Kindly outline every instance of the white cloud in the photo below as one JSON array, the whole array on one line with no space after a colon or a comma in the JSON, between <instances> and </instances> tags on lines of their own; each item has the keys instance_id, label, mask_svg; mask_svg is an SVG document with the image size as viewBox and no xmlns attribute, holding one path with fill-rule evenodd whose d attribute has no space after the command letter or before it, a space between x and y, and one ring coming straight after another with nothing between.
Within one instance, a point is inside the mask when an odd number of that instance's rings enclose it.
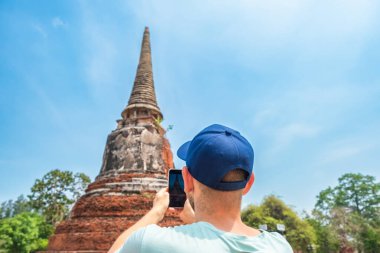
<instances>
[{"instance_id":1,"label":"white cloud","mask_svg":"<svg viewBox=\"0 0 380 253\"><path fill-rule=\"evenodd\" d=\"M47 38L48 34L47 33L42 27L41 25L37 24L33 24L32 26L34 30L40 34L40 36L41 34L43 38Z\"/></svg>"},{"instance_id":2,"label":"white cloud","mask_svg":"<svg viewBox=\"0 0 380 253\"><path fill-rule=\"evenodd\" d=\"M319 162L322 164L328 164L336 162L345 162L349 165L349 161L353 159L351 158L357 157L361 154L371 149L376 146L369 140L354 138L347 138L349 139L338 140L326 146L326 151L321 153L319 156Z\"/></svg>"},{"instance_id":3,"label":"white cloud","mask_svg":"<svg viewBox=\"0 0 380 253\"><path fill-rule=\"evenodd\" d=\"M38 96L39 100L43 103L43 107L46 112L48 113L50 121L51 120L56 125L60 127L61 128L66 128L65 120L63 115L60 111L59 109L46 91L31 78L30 78L28 74L27 78L27 82L26 83L31 90L33 90L34 94Z\"/></svg>"},{"instance_id":4,"label":"white cloud","mask_svg":"<svg viewBox=\"0 0 380 253\"><path fill-rule=\"evenodd\" d=\"M356 155L362 152L363 151L363 147L351 146L342 146L344 147L340 147L330 150L328 154L324 157L325 162L330 161L340 160L348 157Z\"/></svg>"},{"instance_id":5,"label":"white cloud","mask_svg":"<svg viewBox=\"0 0 380 253\"><path fill-rule=\"evenodd\" d=\"M54 28L65 27L68 25L59 17L54 17L51 21L51 23Z\"/></svg>"},{"instance_id":6,"label":"white cloud","mask_svg":"<svg viewBox=\"0 0 380 253\"><path fill-rule=\"evenodd\" d=\"M278 149L284 148L288 146L293 142L300 139L310 138L316 136L321 130L319 127L302 123L290 123L292 124L285 125L281 127L276 130L274 130L274 147Z\"/></svg>"},{"instance_id":7,"label":"white cloud","mask_svg":"<svg viewBox=\"0 0 380 253\"><path fill-rule=\"evenodd\" d=\"M276 113L274 109L275 108L270 108L266 107L265 109L259 110L253 115L254 119L253 122L254 126L260 127L265 126L265 124L269 122L272 119L276 117Z\"/></svg>"},{"instance_id":8,"label":"white cloud","mask_svg":"<svg viewBox=\"0 0 380 253\"><path fill-rule=\"evenodd\" d=\"M115 36L115 31L111 28L109 24L101 22L97 19L97 14L82 1L83 25L83 32L85 44L84 52L83 54L85 63L84 67L84 71L88 81L89 89L93 96L101 96L110 91L115 82L116 75L118 50L116 45L116 41L112 38Z\"/></svg>"},{"instance_id":9,"label":"white cloud","mask_svg":"<svg viewBox=\"0 0 380 253\"><path fill-rule=\"evenodd\" d=\"M321 1L300 0L282 1L275 0L261 1L194 1L186 4L167 1L142 1L138 4L128 2L128 10L133 9L142 22L154 24L162 38L181 40L183 46L201 50L210 48L233 52L234 60L242 66L255 70L260 73L273 70L276 63L289 74L309 78L323 71L329 75L339 74L344 76L356 64L358 58L378 27L377 15L379 8L377 1L366 0L360 1L355 0ZM190 54L189 61L193 58Z\"/></svg>"},{"instance_id":10,"label":"white cloud","mask_svg":"<svg viewBox=\"0 0 380 253\"><path fill-rule=\"evenodd\" d=\"M87 66L85 70L90 83L94 89L95 87L95 93L101 92L102 89L114 78L113 73L114 64L116 64L115 60L117 51L112 41L102 34L96 27L92 27L87 30L88 34L91 39L91 43L89 43L90 49L87 59Z\"/></svg>"}]
</instances>

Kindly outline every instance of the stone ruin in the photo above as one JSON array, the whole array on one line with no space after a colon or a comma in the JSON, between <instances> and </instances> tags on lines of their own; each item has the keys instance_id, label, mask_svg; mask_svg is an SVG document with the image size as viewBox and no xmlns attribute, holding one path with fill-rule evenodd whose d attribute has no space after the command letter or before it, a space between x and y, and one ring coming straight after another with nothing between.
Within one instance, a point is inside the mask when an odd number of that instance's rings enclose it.
<instances>
[{"instance_id":1,"label":"stone ruin","mask_svg":"<svg viewBox=\"0 0 380 253\"><path fill-rule=\"evenodd\" d=\"M88 186L84 194L75 204L68 219L63 221L56 227L55 234L50 237L47 252L66 253L106 253L119 235L142 217L151 207L156 191L167 186L167 174L169 169L174 167L169 141L165 137L165 130L160 126L163 116L157 104L154 87L152 67L149 29L146 27L144 32L139 63L131 95L128 104L121 114L122 119L118 120L117 128L108 135L100 172L93 183ZM180 224L180 219L174 214L169 211L160 225L168 226Z\"/></svg>"}]
</instances>

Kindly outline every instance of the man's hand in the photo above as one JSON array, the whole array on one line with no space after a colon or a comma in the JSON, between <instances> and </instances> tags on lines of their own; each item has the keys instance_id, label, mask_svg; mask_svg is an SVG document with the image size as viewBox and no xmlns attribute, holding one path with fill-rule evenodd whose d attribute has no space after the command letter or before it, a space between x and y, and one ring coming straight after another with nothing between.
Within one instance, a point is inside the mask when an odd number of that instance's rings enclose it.
<instances>
[{"instance_id":1,"label":"man's hand","mask_svg":"<svg viewBox=\"0 0 380 253\"><path fill-rule=\"evenodd\" d=\"M185 203L181 213L180 214L180 219L186 224L190 224L196 222L195 215L194 211L190 204L189 200L187 199Z\"/></svg>"},{"instance_id":2,"label":"man's hand","mask_svg":"<svg viewBox=\"0 0 380 253\"><path fill-rule=\"evenodd\" d=\"M120 249L130 236L134 232L141 228L145 227L151 224L156 224L160 222L164 217L164 216L169 204L169 197L168 188L164 188L157 192L153 202L153 206L151 210L145 215L139 221L122 233L114 243L108 253L113 253Z\"/></svg>"},{"instance_id":3,"label":"man's hand","mask_svg":"<svg viewBox=\"0 0 380 253\"><path fill-rule=\"evenodd\" d=\"M169 204L169 197L168 188L164 188L157 192L153 202L153 206L151 211L155 212L158 216L160 221L164 218L165 213L168 208Z\"/></svg>"}]
</instances>

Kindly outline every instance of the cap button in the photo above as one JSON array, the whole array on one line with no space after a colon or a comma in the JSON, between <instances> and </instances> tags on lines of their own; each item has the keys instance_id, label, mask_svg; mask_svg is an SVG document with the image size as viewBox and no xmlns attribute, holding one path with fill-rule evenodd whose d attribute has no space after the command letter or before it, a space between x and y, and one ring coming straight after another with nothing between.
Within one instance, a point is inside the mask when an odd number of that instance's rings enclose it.
<instances>
[{"instance_id":1,"label":"cap button","mask_svg":"<svg viewBox=\"0 0 380 253\"><path fill-rule=\"evenodd\" d=\"M226 130L225 129L225 133L227 136L231 136L232 134L230 131Z\"/></svg>"}]
</instances>

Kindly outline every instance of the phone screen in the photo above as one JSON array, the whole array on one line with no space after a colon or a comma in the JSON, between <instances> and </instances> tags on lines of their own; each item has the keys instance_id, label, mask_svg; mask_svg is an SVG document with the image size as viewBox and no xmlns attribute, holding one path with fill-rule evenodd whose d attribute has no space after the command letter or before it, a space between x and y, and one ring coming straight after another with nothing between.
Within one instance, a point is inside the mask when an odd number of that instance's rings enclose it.
<instances>
[{"instance_id":1,"label":"phone screen","mask_svg":"<svg viewBox=\"0 0 380 253\"><path fill-rule=\"evenodd\" d=\"M184 183L181 170L177 170L173 169L169 171L169 194L170 198L169 207L183 207L186 200L186 195L184 191Z\"/></svg>"}]
</instances>

